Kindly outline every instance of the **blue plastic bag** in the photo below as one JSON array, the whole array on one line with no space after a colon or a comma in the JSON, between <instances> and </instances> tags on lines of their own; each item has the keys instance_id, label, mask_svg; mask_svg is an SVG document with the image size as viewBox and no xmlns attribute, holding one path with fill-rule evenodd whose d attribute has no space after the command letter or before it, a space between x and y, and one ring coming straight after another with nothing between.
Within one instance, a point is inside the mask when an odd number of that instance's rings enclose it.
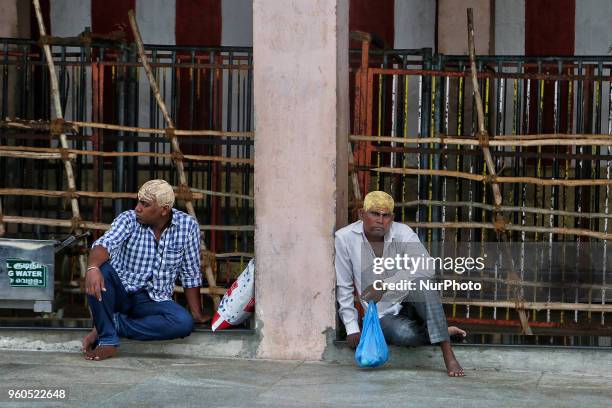
<instances>
[{"instance_id":1,"label":"blue plastic bag","mask_svg":"<svg viewBox=\"0 0 612 408\"><path fill-rule=\"evenodd\" d=\"M383 365L388 359L388 348L379 321L376 303L370 300L364 319L361 337L355 355L355 360L358 366L363 368L368 367L377 367Z\"/></svg>"}]
</instances>

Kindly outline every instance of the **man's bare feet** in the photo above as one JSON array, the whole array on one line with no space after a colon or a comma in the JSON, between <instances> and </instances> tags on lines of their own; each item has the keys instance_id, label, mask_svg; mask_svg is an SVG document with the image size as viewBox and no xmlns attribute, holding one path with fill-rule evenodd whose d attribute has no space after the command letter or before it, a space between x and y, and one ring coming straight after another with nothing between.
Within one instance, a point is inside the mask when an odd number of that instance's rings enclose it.
<instances>
[{"instance_id":1,"label":"man's bare feet","mask_svg":"<svg viewBox=\"0 0 612 408\"><path fill-rule=\"evenodd\" d=\"M461 329L456 326L449 326L448 328L448 332L449 336L459 335L463 337L464 337L467 335L466 331L465 331Z\"/></svg>"},{"instance_id":2,"label":"man's bare feet","mask_svg":"<svg viewBox=\"0 0 612 408\"><path fill-rule=\"evenodd\" d=\"M99 361L107 359L113 357L117 354L117 346L101 345L92 350L87 353L85 358L88 360Z\"/></svg>"},{"instance_id":3,"label":"man's bare feet","mask_svg":"<svg viewBox=\"0 0 612 408\"><path fill-rule=\"evenodd\" d=\"M461 377L465 376L464 370L463 369L460 365L457 360L454 358L447 362L445 359L445 363L447 370L447 372L448 376L453 377Z\"/></svg>"},{"instance_id":4,"label":"man's bare feet","mask_svg":"<svg viewBox=\"0 0 612 408\"><path fill-rule=\"evenodd\" d=\"M90 332L85 336L84 337L82 343L82 349L83 353L87 353L95 348L95 344L97 340L97 332L95 327L94 327L91 332Z\"/></svg>"},{"instance_id":5,"label":"man's bare feet","mask_svg":"<svg viewBox=\"0 0 612 408\"><path fill-rule=\"evenodd\" d=\"M455 356L449 341L445 341L440 343L441 348L443 355L443 357L447 371L448 376L453 377L463 377L465 374L463 369L458 362Z\"/></svg>"}]
</instances>

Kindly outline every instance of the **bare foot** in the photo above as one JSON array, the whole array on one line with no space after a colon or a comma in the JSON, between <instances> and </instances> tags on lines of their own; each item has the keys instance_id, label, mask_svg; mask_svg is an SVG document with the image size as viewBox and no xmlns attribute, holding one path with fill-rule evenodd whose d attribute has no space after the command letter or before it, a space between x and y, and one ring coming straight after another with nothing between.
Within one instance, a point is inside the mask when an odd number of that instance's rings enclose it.
<instances>
[{"instance_id":1,"label":"bare foot","mask_svg":"<svg viewBox=\"0 0 612 408\"><path fill-rule=\"evenodd\" d=\"M440 343L441 348L448 376L453 377L463 377L465 374L463 369L458 362L454 354L450 341L445 341Z\"/></svg>"},{"instance_id":2,"label":"bare foot","mask_svg":"<svg viewBox=\"0 0 612 408\"><path fill-rule=\"evenodd\" d=\"M95 327L94 327L91 332L90 332L85 336L84 337L82 343L82 349L83 353L85 353L89 352L95 348L95 344L97 340L97 332Z\"/></svg>"},{"instance_id":3,"label":"bare foot","mask_svg":"<svg viewBox=\"0 0 612 408\"><path fill-rule=\"evenodd\" d=\"M85 358L88 360L99 361L107 359L113 357L117 354L117 346L112 346L103 345L95 348L96 349L91 350L87 353Z\"/></svg>"},{"instance_id":4,"label":"bare foot","mask_svg":"<svg viewBox=\"0 0 612 408\"><path fill-rule=\"evenodd\" d=\"M460 365L457 360L453 358L449 361L445 361L448 376L453 377L463 377L465 374L463 369Z\"/></svg>"},{"instance_id":5,"label":"bare foot","mask_svg":"<svg viewBox=\"0 0 612 408\"><path fill-rule=\"evenodd\" d=\"M449 326L448 328L448 332L449 336L458 335L464 337L467 335L466 331L465 331L461 329L456 326Z\"/></svg>"}]
</instances>

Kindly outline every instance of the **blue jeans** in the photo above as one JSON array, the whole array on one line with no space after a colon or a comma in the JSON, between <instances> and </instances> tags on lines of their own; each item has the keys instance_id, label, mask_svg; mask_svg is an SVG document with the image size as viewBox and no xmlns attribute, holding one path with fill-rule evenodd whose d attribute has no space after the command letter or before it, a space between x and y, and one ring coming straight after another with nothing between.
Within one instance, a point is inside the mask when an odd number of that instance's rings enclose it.
<instances>
[{"instance_id":1,"label":"blue jeans","mask_svg":"<svg viewBox=\"0 0 612 408\"><path fill-rule=\"evenodd\" d=\"M105 262L100 268L104 278L106 291L101 292L102 300L98 301L94 296L88 296L89 305L97 332L99 345L119 345L119 337L145 341L154 340L165 340L189 336L193 328L193 319L186 309L171 300L159 302L152 301L145 289L129 294L125 289L116 272L109 262Z\"/></svg>"}]
</instances>

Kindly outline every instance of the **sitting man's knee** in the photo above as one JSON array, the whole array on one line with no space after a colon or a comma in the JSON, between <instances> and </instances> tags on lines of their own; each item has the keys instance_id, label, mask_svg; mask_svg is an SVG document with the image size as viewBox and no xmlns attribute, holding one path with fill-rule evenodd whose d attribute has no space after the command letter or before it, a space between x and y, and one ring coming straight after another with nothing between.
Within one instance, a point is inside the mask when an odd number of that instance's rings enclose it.
<instances>
[{"instance_id":1,"label":"sitting man's knee","mask_svg":"<svg viewBox=\"0 0 612 408\"><path fill-rule=\"evenodd\" d=\"M398 346L420 346L426 344L427 342L422 331L409 325L401 325L391 332L393 333L388 333L387 340L392 344Z\"/></svg>"},{"instance_id":2,"label":"sitting man's knee","mask_svg":"<svg viewBox=\"0 0 612 408\"><path fill-rule=\"evenodd\" d=\"M174 328L175 330L175 337L186 337L192 332L194 324L192 316L185 310L181 308L181 312L177 313L175 316Z\"/></svg>"}]
</instances>

